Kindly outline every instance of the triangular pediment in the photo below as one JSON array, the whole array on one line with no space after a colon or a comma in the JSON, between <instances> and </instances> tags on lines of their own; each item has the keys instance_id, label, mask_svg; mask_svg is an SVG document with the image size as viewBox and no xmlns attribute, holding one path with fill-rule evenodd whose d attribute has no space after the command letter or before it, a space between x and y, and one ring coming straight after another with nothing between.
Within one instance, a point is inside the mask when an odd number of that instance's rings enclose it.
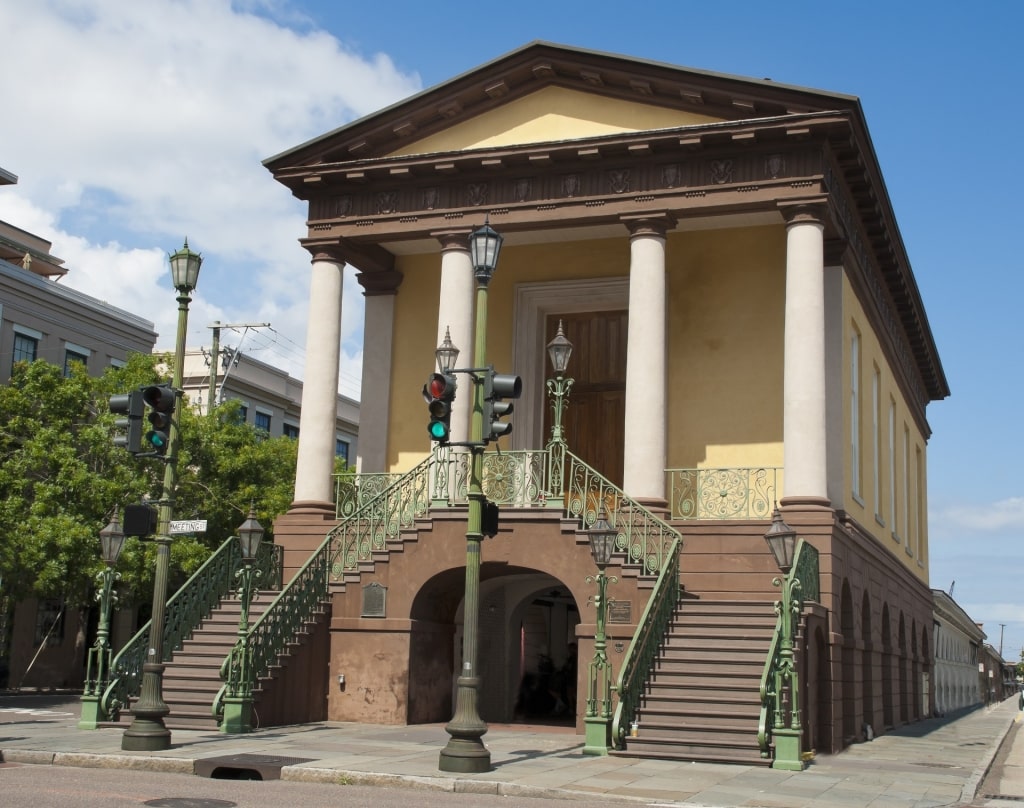
<instances>
[{"instance_id":1,"label":"triangular pediment","mask_svg":"<svg viewBox=\"0 0 1024 808\"><path fill-rule=\"evenodd\" d=\"M470 149L503 147L560 141L720 122L723 118L654 105L556 86L548 86L467 120L460 121L430 136L415 141L393 152L388 156L403 156Z\"/></svg>"},{"instance_id":2,"label":"triangular pediment","mask_svg":"<svg viewBox=\"0 0 1024 808\"><path fill-rule=\"evenodd\" d=\"M265 165L273 171L290 166L309 166L453 150L525 144L727 121L732 122L860 107L857 98L775 83L770 80L744 78L542 42L535 42L378 112L266 160Z\"/></svg>"}]
</instances>

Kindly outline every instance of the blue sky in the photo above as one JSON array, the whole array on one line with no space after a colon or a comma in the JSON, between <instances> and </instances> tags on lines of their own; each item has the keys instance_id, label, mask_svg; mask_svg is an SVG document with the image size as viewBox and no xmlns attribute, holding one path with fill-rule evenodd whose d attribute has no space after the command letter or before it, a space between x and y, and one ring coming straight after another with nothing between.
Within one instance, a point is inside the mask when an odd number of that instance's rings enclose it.
<instances>
[{"instance_id":1,"label":"blue sky","mask_svg":"<svg viewBox=\"0 0 1024 808\"><path fill-rule=\"evenodd\" d=\"M0 189L0 218L49 239L71 271L63 282L155 321L164 348L172 345L176 312L165 257L185 239L206 258L190 319L189 345L210 345L210 322L270 322L273 327L245 337L243 351L302 376L308 256L296 243L304 231L302 207L260 166L263 159L537 39L854 95L860 99L952 391L950 399L930 406L929 482L932 586L947 590L985 629L1005 657L1017 659L1024 644L1024 499L1021 421L1024 275L1018 247L1024 174L1020 134L1024 5L1008 0L973 5L938 1L911 12L898 3L642 2L618 6L579 1L491 4L306 0L6 0L0 7L5 59L0 81L5 117L0 143L0 166L20 177L18 185ZM363 302L351 272L346 278L341 392L358 396Z\"/></svg>"}]
</instances>

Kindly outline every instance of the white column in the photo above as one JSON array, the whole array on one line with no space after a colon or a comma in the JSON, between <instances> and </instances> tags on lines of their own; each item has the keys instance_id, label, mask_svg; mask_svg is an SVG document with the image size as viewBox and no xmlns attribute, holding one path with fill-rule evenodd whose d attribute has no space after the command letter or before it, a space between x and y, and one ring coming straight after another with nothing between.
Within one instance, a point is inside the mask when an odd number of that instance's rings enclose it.
<instances>
[{"instance_id":1,"label":"white column","mask_svg":"<svg viewBox=\"0 0 1024 808\"><path fill-rule=\"evenodd\" d=\"M824 228L816 207L799 207L789 215L787 232L786 285L784 340L784 499L821 500L828 501L827 472L824 262Z\"/></svg>"},{"instance_id":2,"label":"white column","mask_svg":"<svg viewBox=\"0 0 1024 808\"><path fill-rule=\"evenodd\" d=\"M294 499L291 509L308 508L333 511L333 467L335 455L343 278L344 264L325 254L315 254L312 263L309 312L306 342L306 354Z\"/></svg>"},{"instance_id":3,"label":"white column","mask_svg":"<svg viewBox=\"0 0 1024 808\"><path fill-rule=\"evenodd\" d=\"M469 230L436 235L442 246L440 293L438 311L436 347L441 344L448 329L452 343L460 350L458 366L467 367L473 366L475 283L469 249ZM461 374L457 381L459 386L452 412L451 433L454 441L468 441L470 436L469 429L473 393L471 381Z\"/></svg>"},{"instance_id":4,"label":"white column","mask_svg":"<svg viewBox=\"0 0 1024 808\"><path fill-rule=\"evenodd\" d=\"M665 501L666 427L666 312L665 221L648 219L631 224L631 246L625 407L624 456L623 488L627 494L639 500L661 502Z\"/></svg>"},{"instance_id":5,"label":"white column","mask_svg":"<svg viewBox=\"0 0 1024 808\"><path fill-rule=\"evenodd\" d=\"M360 419L359 425L357 471L363 473L388 471L387 446L389 421L395 296L403 277L398 271L361 273L356 277L364 289L365 304Z\"/></svg>"}]
</instances>

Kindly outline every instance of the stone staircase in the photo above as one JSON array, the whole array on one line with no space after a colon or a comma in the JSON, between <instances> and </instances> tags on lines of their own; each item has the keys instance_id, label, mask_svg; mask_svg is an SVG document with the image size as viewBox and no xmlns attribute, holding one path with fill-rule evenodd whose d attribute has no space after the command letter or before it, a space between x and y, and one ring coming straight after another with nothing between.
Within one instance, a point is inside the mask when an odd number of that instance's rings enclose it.
<instances>
[{"instance_id":1,"label":"stone staircase","mask_svg":"<svg viewBox=\"0 0 1024 808\"><path fill-rule=\"evenodd\" d=\"M760 704L759 685L776 620L772 602L683 599L662 647L638 713L638 736L627 738L626 749L613 754L648 758L769 765L771 760L761 758L757 738Z\"/></svg>"},{"instance_id":2,"label":"stone staircase","mask_svg":"<svg viewBox=\"0 0 1024 808\"><path fill-rule=\"evenodd\" d=\"M162 695L171 712L164 718L164 725L171 729L217 732L219 728L217 720L211 713L212 704L223 683L220 677L220 668L237 639L241 602L233 595L223 599L207 619L203 620L191 637L182 643L182 648L174 652L170 661L166 663L163 678ZM249 615L250 624L254 623L279 593L267 590L254 593Z\"/></svg>"}]
</instances>

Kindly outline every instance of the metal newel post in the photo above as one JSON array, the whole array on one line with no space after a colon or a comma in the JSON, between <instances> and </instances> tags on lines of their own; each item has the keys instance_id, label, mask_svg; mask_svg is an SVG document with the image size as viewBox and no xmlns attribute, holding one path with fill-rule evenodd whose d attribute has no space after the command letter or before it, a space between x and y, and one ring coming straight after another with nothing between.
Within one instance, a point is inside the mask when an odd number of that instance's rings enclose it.
<instances>
[{"instance_id":1,"label":"metal newel post","mask_svg":"<svg viewBox=\"0 0 1024 808\"><path fill-rule=\"evenodd\" d=\"M178 313L176 348L172 385L178 399L168 433L168 444L162 493L159 505L157 534L155 538L157 549L153 604L147 661L143 665L142 687L139 700L132 706L133 720L122 736L122 749L129 751L158 751L170 748L171 734L162 720L170 711L162 696L164 664L164 628L170 560L170 524L174 515L174 497L177 480L177 464L180 444L178 424L181 402L190 292L194 287L203 258L190 250L186 240L184 248L171 256L172 277L177 291Z\"/></svg>"},{"instance_id":2,"label":"metal newel post","mask_svg":"<svg viewBox=\"0 0 1024 808\"><path fill-rule=\"evenodd\" d=\"M564 412L574 380L564 375L573 349L572 343L565 337L561 320L556 335L546 347L556 375L554 379L547 379L546 385L551 401L553 419L550 438L548 444L548 507L559 508L564 507L565 496L564 485L564 464L566 448L563 424Z\"/></svg>"},{"instance_id":3,"label":"metal newel post","mask_svg":"<svg viewBox=\"0 0 1024 808\"><path fill-rule=\"evenodd\" d=\"M595 617L594 654L588 669L588 686L585 716L585 745L582 752L587 755L607 755L611 744L611 724L612 716L611 683L612 673L606 650L607 644L606 628L608 601L607 596L607 584L619 580L614 576L606 576L605 569L610 560L618 530L608 522L603 503L589 534L592 555L598 568L598 575L586 577L587 582L597 582L597 592L594 597Z\"/></svg>"}]
</instances>

